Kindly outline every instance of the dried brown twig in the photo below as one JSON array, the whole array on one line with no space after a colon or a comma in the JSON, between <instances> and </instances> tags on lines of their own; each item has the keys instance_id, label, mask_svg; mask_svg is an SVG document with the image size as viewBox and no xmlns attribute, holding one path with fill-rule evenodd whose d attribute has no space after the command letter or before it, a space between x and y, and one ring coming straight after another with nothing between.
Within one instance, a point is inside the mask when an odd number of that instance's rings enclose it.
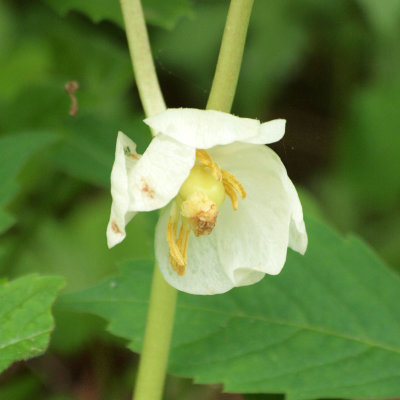
<instances>
[{"instance_id":1,"label":"dried brown twig","mask_svg":"<svg viewBox=\"0 0 400 400\"><path fill-rule=\"evenodd\" d=\"M76 116L78 112L78 103L76 98L75 93L79 87L79 85L77 81L70 81L66 83L64 87L71 100L70 110L69 111L69 115L74 116Z\"/></svg>"}]
</instances>

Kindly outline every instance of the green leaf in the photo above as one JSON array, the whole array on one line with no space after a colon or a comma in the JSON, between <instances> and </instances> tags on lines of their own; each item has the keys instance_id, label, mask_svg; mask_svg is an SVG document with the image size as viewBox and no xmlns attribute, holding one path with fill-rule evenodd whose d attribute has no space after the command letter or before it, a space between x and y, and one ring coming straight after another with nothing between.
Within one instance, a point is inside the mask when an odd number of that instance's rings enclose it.
<instances>
[{"instance_id":1,"label":"green leaf","mask_svg":"<svg viewBox=\"0 0 400 400\"><path fill-rule=\"evenodd\" d=\"M111 197L109 195L96 199L91 199L75 208L75 211L61 221L48 217L41 218L40 225L33 235L25 241L22 251L18 252L13 260L13 268L7 273L12 276L27 274L34 271L44 275L61 275L67 280L65 291L80 290L116 272L115 261L125 260L130 258L151 257L153 253L153 245L154 227L157 217L156 213L140 213L135 217L134 222L127 226L127 237L124 242L112 249L108 249L106 243L106 229L110 213Z\"/></svg>"},{"instance_id":2,"label":"green leaf","mask_svg":"<svg viewBox=\"0 0 400 400\"><path fill-rule=\"evenodd\" d=\"M397 132L400 122L400 115L398 111L398 94L400 90L400 75L384 81L379 81L359 91L354 98L349 119L346 125L341 128L341 137L339 145L337 172L355 195L358 207L362 206L374 210L384 210L397 204L400 187L400 168L398 168L398 149L400 145L400 137Z\"/></svg>"},{"instance_id":3,"label":"green leaf","mask_svg":"<svg viewBox=\"0 0 400 400\"><path fill-rule=\"evenodd\" d=\"M173 29L175 25L176 25L180 18L192 15L193 10L191 9L193 8L190 0L172 0L168 1L160 0L144 0L143 3L144 12L146 19L150 24L161 27L167 29Z\"/></svg>"},{"instance_id":4,"label":"green leaf","mask_svg":"<svg viewBox=\"0 0 400 400\"><path fill-rule=\"evenodd\" d=\"M106 188L110 188L110 176L114 158L117 129L116 125L108 124L97 119L79 116L76 120L69 122L63 142L58 147L57 152L51 153L51 159L54 165L62 171L83 181Z\"/></svg>"},{"instance_id":5,"label":"green leaf","mask_svg":"<svg viewBox=\"0 0 400 400\"><path fill-rule=\"evenodd\" d=\"M4 210L0 209L0 234L2 234L4 232L14 224L15 220L15 218L10 214Z\"/></svg>"},{"instance_id":6,"label":"green leaf","mask_svg":"<svg viewBox=\"0 0 400 400\"><path fill-rule=\"evenodd\" d=\"M310 242L306 255L302 256L290 251L286 265L281 275L266 277L257 285L235 289L224 295L208 296L191 296L180 292L169 369L172 373L193 378L199 383L224 382L226 391L249 393L285 393L290 400L302 400L321 397L395 397L400 395L400 305L398 301L399 277L379 260L364 243L353 237L343 239L323 224L310 220L307 224ZM90 289L64 297L63 305L75 310L97 314L109 320L109 330L116 335L129 339L132 350L139 351L141 347L151 274L151 263L143 261L124 264L120 275Z\"/></svg>"},{"instance_id":7,"label":"green leaf","mask_svg":"<svg viewBox=\"0 0 400 400\"><path fill-rule=\"evenodd\" d=\"M21 168L30 156L31 156L38 150L53 142L55 138L55 134L45 133L40 133L28 132L24 133L11 134L0 137L0 146L1 150L0 155L0 180L3 186L14 180ZM0 204L2 199L0 197Z\"/></svg>"},{"instance_id":8,"label":"green leaf","mask_svg":"<svg viewBox=\"0 0 400 400\"><path fill-rule=\"evenodd\" d=\"M1 208L6 203L15 195L18 189L16 178L20 170L30 157L37 151L55 141L56 137L54 134L46 133L26 132L28 133L20 133L5 135L0 138L0 180L1 184L0 189L0 233L2 233L10 227L14 223L14 219L11 215Z\"/></svg>"},{"instance_id":9,"label":"green leaf","mask_svg":"<svg viewBox=\"0 0 400 400\"><path fill-rule=\"evenodd\" d=\"M97 23L104 20L110 20L123 27L123 21L119 1L102 0L96 1L83 2L76 0L69 0L61 2L56 0L44 0L50 6L58 13L63 16L67 14L71 11L78 11L90 17L93 21Z\"/></svg>"},{"instance_id":10,"label":"green leaf","mask_svg":"<svg viewBox=\"0 0 400 400\"><path fill-rule=\"evenodd\" d=\"M40 395L41 383L39 377L28 374L21 375L23 376L18 376L10 381L3 383L0 388L0 398L5 399L20 400L38 398Z\"/></svg>"},{"instance_id":11,"label":"green leaf","mask_svg":"<svg viewBox=\"0 0 400 400\"><path fill-rule=\"evenodd\" d=\"M50 334L54 327L54 324L50 309L56 297L64 282L62 278L58 277L40 277L36 275L29 275L9 283L2 283L0 286L0 316L1 320L0 333L0 372L16 361L25 359L36 356L44 352L48 345Z\"/></svg>"},{"instance_id":12,"label":"green leaf","mask_svg":"<svg viewBox=\"0 0 400 400\"><path fill-rule=\"evenodd\" d=\"M7 34L9 47L4 48L0 47L0 86L6 89L0 93L0 113L8 116L0 120L0 130L5 132L28 129L53 130L59 132L73 127L73 120L79 119L81 115L94 115L98 121L111 119L115 122L113 131L120 129L121 116L132 115L132 105L126 100L126 94L133 81L133 76L129 53L124 45L107 29L100 29L87 20L75 15L68 18L61 18L44 5L36 2L34 8L16 14L16 19L12 24L12 30ZM70 100L64 89L65 82L75 80L80 84L76 95L79 108L78 116L73 118L68 115ZM46 26L46 30L38 30L38 20L42 26ZM28 64L31 68L25 73Z\"/></svg>"},{"instance_id":13,"label":"green leaf","mask_svg":"<svg viewBox=\"0 0 400 400\"><path fill-rule=\"evenodd\" d=\"M266 107L265 100L270 101L280 86L299 61L304 51L307 41L305 28L294 11L292 2L282 1L255 1L250 24L243 62L234 107L239 110L242 115L259 118L261 113L265 112ZM180 22L173 31L164 33L154 37L153 44L156 62L164 70L170 73L176 84L184 86L184 92L192 91L194 100L199 101L198 108L204 107L214 71L228 8L226 2L213 1L209 2L202 1L197 4L195 17Z\"/></svg>"},{"instance_id":14,"label":"green leaf","mask_svg":"<svg viewBox=\"0 0 400 400\"><path fill-rule=\"evenodd\" d=\"M76 0L69 0L61 2L57 0L45 0L54 10L62 15L66 14L72 10L81 12L87 15L95 22L99 22L105 20L110 20L122 27L124 26L119 2L110 0L102 0L94 2L84 2ZM191 4L189 0L143 0L143 6L146 19L150 24L171 30L182 16L190 15L192 10Z\"/></svg>"},{"instance_id":15,"label":"green leaf","mask_svg":"<svg viewBox=\"0 0 400 400\"><path fill-rule=\"evenodd\" d=\"M109 189L110 185L110 175L114 159L116 138L119 129L121 130L133 139L138 146L138 151L143 152L152 138L147 126L142 121L142 117L133 117L128 120L118 121L110 121L106 119L99 120L98 116L90 115L81 115L66 123L65 128L64 139L57 149L50 157L53 163L60 169L68 174L86 182Z\"/></svg>"}]
</instances>

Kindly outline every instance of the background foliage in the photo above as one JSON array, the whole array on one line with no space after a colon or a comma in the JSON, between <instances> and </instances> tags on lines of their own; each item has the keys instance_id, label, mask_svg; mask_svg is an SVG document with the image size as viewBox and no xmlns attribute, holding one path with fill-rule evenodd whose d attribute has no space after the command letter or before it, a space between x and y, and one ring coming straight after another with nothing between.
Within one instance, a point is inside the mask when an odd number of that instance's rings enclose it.
<instances>
[{"instance_id":1,"label":"background foliage","mask_svg":"<svg viewBox=\"0 0 400 400\"><path fill-rule=\"evenodd\" d=\"M233 113L265 120L282 116L289 121L286 137L274 146L300 190L310 233L310 249L304 260L291 252L284 273L276 279L264 279L261 284L208 299L182 295L170 371L203 383L225 383L228 391L284 393L291 399L326 397L399 397L399 313L398 304L400 256L400 168L398 163L400 88L400 3L396 0L338 0L334 2L282 0L277 1L256 0ZM128 239L110 252L105 246L105 229L110 205L109 178L117 130L123 130L144 150L151 137L141 121L143 116L134 82L117 1L101 0L93 10L89 4L75 1L5 1L0 4L0 234L0 272L5 281L0 284L1 312L13 315L8 325L0 325L0 364L44 352L52 325L50 307L61 284L60 278L32 276L16 279L27 274L56 275L64 278L67 284L53 310L56 328L46 355L13 365L0 376L0 399L128 399L137 359L124 346L139 350L145 306L131 307L129 299L146 299L149 265L152 255L152 237L156 214L142 214L128 227ZM144 0L160 82L169 106L204 107L211 82L228 5L228 1ZM182 378L169 378L166 399L218 399L221 386L196 385ZM12 321L22 328L26 305L41 314L31 332L46 332L39 343L21 344L9 359L2 346L18 336ZM69 80L78 80L79 113L74 118L68 115L70 101L63 86ZM37 288L41 300L30 305L18 293L18 284ZM346 240L331 232L327 224L344 235L351 231L364 238L384 262L356 239ZM254 321L243 339L241 318ZM294 333L303 325L315 327L317 332ZM264 372L264 376L247 376L258 365ZM119 303L116 310L110 301L110 286ZM252 394L249 399L273 399L272 395ZM336 341L326 339L326 331L341 335ZM270 342L279 339L288 343L263 348ZM194 312L203 306L214 312ZM12 308L12 295L20 301ZM137 275L143 275L143 285L138 283ZM85 312L103 316L108 322ZM276 324L277 318L290 326Z\"/></svg>"}]
</instances>

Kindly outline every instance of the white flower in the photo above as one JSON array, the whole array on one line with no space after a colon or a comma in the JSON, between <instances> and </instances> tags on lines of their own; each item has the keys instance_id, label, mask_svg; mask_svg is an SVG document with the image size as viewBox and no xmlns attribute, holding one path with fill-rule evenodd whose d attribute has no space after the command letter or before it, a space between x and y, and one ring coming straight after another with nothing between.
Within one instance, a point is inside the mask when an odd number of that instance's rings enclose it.
<instances>
[{"instance_id":1,"label":"white flower","mask_svg":"<svg viewBox=\"0 0 400 400\"><path fill-rule=\"evenodd\" d=\"M166 280L177 289L194 294L213 294L226 292L234 287L248 285L258 282L266 274L278 274L284 266L288 246L303 255L308 245L301 205L296 191L279 157L270 149L263 145L280 140L284 135L285 121L279 119L260 124L258 120L241 118L219 111L190 109L170 109L145 121L157 134L143 155L136 154L136 145L120 131L118 135L115 160L111 176L111 189L113 200L110 220L107 230L108 246L112 247L125 238L125 226L137 212L164 208L156 226L155 245L156 259Z\"/></svg>"}]
</instances>

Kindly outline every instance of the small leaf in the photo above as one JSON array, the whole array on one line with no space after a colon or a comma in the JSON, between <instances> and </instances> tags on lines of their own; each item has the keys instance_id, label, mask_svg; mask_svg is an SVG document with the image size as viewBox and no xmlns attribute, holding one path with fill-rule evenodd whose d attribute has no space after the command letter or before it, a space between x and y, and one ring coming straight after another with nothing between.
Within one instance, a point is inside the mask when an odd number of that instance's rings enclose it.
<instances>
[{"instance_id":1,"label":"small leaf","mask_svg":"<svg viewBox=\"0 0 400 400\"><path fill-rule=\"evenodd\" d=\"M43 353L47 347L49 340L50 334L54 327L54 324L50 309L56 297L64 282L62 278L58 277L40 277L36 275L29 275L11 282L0 284L0 317L1 321L0 330L0 372L2 371L15 361L26 359Z\"/></svg>"},{"instance_id":2,"label":"small leaf","mask_svg":"<svg viewBox=\"0 0 400 400\"><path fill-rule=\"evenodd\" d=\"M281 274L275 277L267 276L257 285L234 289L226 294L213 296L192 296L180 292L169 369L172 373L193 378L199 383L224 382L226 391L248 393L285 393L290 400L303 400L321 397L395 397L400 395L400 305L398 301L399 277L389 269L360 240L353 238L343 239L321 223L307 221L310 243L305 257L290 251L286 265ZM141 347L150 283L151 263L143 261L124 264L120 275L90 289L63 297L63 305L72 309L97 314L109 320L109 330L116 335L129 339L132 350L139 351Z\"/></svg>"},{"instance_id":3,"label":"small leaf","mask_svg":"<svg viewBox=\"0 0 400 400\"><path fill-rule=\"evenodd\" d=\"M55 11L62 15L66 14L72 10L81 12L87 15L95 22L99 22L105 20L110 20L122 27L124 27L119 1L101 0L94 2L84 2L76 0L69 0L61 2L57 0L45 0ZM153 25L168 29L172 29L175 25L180 17L190 15L192 7L189 0L144 0L143 5L145 16L148 22Z\"/></svg>"}]
</instances>

